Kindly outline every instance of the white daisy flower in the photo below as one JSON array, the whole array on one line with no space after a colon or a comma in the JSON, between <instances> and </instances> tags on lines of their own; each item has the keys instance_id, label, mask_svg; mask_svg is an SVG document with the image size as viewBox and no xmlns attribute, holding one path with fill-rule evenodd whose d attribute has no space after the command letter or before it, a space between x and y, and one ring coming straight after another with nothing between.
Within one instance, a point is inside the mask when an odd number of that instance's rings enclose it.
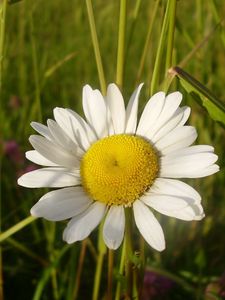
<instances>
[{"instance_id":1,"label":"white daisy flower","mask_svg":"<svg viewBox=\"0 0 225 300\"><path fill-rule=\"evenodd\" d=\"M200 195L191 187L176 178L196 178L208 176L218 171L219 167L215 163L218 157L214 153L214 148L207 145L190 146L198 138L194 127L184 125L190 114L190 108L185 106L180 107L182 96L180 92L175 92L166 96L164 92L159 92L152 96L146 105L138 123L137 118L139 94L142 84L134 91L126 108L121 93L115 84L109 84L105 99L99 90L93 90L87 84L83 89L83 108L86 120L70 109L54 108L54 120L47 120L47 126L34 122L30 124L40 135L32 135L29 140L35 150L26 152L26 157L31 161L45 167L25 174L18 179L18 184L26 187L35 188L39 187L62 188L47 193L31 208L31 215L38 217L42 217L48 220L55 221L70 219L63 234L63 238L68 244L85 239L94 230L104 217L103 236L106 245L112 249L116 249L120 246L124 236L125 224L125 207L132 207L136 226L148 244L157 250L162 251L165 247L165 241L163 231L151 209L166 215L187 221L203 219L204 215Z\"/></svg>"}]
</instances>

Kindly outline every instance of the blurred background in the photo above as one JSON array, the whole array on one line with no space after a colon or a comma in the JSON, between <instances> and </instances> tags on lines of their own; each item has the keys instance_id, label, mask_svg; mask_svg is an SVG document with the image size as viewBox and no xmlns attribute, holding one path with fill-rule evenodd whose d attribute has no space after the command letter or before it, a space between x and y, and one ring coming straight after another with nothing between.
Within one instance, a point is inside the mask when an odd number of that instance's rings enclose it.
<instances>
[{"instance_id":1,"label":"blurred background","mask_svg":"<svg viewBox=\"0 0 225 300\"><path fill-rule=\"evenodd\" d=\"M87 83L94 88L100 88L85 1L41 0L24 0L16 2L12 0L7 4L3 56L0 122L1 132L0 140L2 168L1 177L1 230L5 231L29 215L32 206L46 190L42 189L25 189L17 185L17 178L22 174L38 167L25 159L24 152L31 149L27 138L34 133L30 126L31 121L46 122L48 118L53 118L52 111L55 106L68 107L82 114L81 105L82 86ZM207 178L187 181L201 194L206 216L201 222L186 222L162 216L157 216L165 232L167 247L163 254L146 247L146 255L147 267L144 274L142 299L225 299L225 202L224 157L225 139L223 127L211 119L205 110L188 94L184 91L178 80L174 79L169 91L178 89L184 93L184 104L191 105L192 113L189 123L196 127L199 135L197 144L212 144L219 157L220 172ZM52 300L91 299L96 253L96 231L91 236L92 245L87 245L80 283L75 282L82 248L81 242L67 247L62 240L62 233L65 223L61 222L56 224L39 219L2 242L2 260L0 275L4 300L19 299L26 300L35 299ZM177 4L175 36L173 55L174 66L182 62L182 67L190 74L201 82L219 98L224 101L225 65L225 33L224 28L225 2L220 0L195 0L189 1L179 0ZM145 82L141 95L141 108L149 98L149 88L167 0L159 1L154 20L151 25L156 0L128 0L127 5L127 16L123 94L126 102L139 82ZM119 11L120 1L93 0L93 6L106 80L107 84L115 81L116 67ZM145 57L143 53L150 26L152 27ZM104 297L104 283L106 279L103 274L100 299ZM118 278L118 266L115 265L114 279ZM163 69L160 80L164 78L165 74Z\"/></svg>"}]
</instances>

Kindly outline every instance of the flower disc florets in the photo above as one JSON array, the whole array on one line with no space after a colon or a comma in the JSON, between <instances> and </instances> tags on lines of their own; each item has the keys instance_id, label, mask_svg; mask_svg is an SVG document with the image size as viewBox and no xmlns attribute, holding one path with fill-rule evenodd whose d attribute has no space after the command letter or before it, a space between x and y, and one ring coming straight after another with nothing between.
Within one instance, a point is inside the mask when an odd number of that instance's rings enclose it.
<instances>
[{"instance_id":1,"label":"flower disc florets","mask_svg":"<svg viewBox=\"0 0 225 300\"><path fill-rule=\"evenodd\" d=\"M142 137L123 134L119 134L104 138L98 141L92 145L84 156L81 162L81 172L82 184L85 190L92 199L112 205L130 205L144 193L152 184L157 175L159 169L158 164L158 158L156 153L151 144Z\"/></svg>"}]
</instances>

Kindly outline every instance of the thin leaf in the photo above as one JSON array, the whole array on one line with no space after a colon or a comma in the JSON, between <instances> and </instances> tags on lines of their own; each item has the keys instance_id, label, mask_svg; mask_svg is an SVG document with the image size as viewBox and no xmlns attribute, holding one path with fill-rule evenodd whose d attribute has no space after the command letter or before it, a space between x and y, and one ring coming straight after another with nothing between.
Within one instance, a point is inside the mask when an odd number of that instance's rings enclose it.
<instances>
[{"instance_id":1,"label":"thin leaf","mask_svg":"<svg viewBox=\"0 0 225 300\"><path fill-rule=\"evenodd\" d=\"M178 67L175 67L170 70L170 75L175 75L179 78L181 83L183 87L188 93L192 95L195 100L199 102L199 99L202 106L205 107L209 114L212 119L225 125L225 104L215 96L202 84L185 71Z\"/></svg>"}]
</instances>

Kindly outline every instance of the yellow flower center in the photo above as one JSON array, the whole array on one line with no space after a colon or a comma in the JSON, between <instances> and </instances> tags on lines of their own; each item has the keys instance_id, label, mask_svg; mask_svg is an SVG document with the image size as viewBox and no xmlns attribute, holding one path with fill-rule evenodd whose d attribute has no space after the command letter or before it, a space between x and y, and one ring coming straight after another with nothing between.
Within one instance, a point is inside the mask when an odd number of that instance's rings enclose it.
<instances>
[{"instance_id":1,"label":"yellow flower center","mask_svg":"<svg viewBox=\"0 0 225 300\"><path fill-rule=\"evenodd\" d=\"M91 145L91 146L82 158L81 165L81 174L82 184L87 194L93 199L111 205L122 205L129 206L145 192L152 184L157 175L159 169L158 158L156 152L150 144L143 137L120 134L104 138Z\"/></svg>"}]
</instances>

